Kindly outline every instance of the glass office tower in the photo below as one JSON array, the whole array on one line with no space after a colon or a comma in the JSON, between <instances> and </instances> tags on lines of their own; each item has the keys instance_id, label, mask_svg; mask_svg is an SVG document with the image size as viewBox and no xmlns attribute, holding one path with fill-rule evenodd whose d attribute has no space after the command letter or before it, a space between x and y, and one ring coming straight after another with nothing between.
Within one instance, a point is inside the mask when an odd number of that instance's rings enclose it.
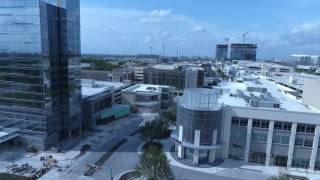
<instances>
[{"instance_id":1,"label":"glass office tower","mask_svg":"<svg viewBox=\"0 0 320 180\"><path fill-rule=\"evenodd\" d=\"M0 131L14 131L19 133L24 143L30 145L43 149L56 145L63 139L73 135L81 133L81 108L80 104L81 98L80 67L80 7L79 0L1 0L0 7Z\"/></svg>"}]
</instances>

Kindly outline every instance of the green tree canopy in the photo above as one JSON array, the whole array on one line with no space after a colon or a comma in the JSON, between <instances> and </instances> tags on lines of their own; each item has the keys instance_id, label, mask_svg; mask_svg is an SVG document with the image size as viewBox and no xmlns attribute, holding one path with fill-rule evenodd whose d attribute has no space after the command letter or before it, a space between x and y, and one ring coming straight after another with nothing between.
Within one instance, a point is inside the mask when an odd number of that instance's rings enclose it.
<instances>
[{"instance_id":1,"label":"green tree canopy","mask_svg":"<svg viewBox=\"0 0 320 180\"><path fill-rule=\"evenodd\" d=\"M149 180L174 180L174 176L170 167L169 162L169 161L166 156L165 153L155 146L149 146L143 153L140 159L139 165L137 165L137 171L138 171L145 177Z\"/></svg>"},{"instance_id":2,"label":"green tree canopy","mask_svg":"<svg viewBox=\"0 0 320 180\"><path fill-rule=\"evenodd\" d=\"M163 122L158 120L153 120L155 121L149 121L145 123L145 125L140 128L139 131L141 135L144 140L149 142L153 142L154 139L156 139L160 138L162 134L163 134L165 130L165 126Z\"/></svg>"}]
</instances>

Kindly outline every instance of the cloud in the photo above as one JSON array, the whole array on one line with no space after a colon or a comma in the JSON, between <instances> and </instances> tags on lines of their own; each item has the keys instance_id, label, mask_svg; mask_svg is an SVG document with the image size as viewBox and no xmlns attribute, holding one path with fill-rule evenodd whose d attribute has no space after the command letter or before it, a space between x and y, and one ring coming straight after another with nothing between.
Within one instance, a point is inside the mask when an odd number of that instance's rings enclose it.
<instances>
[{"instance_id":1,"label":"cloud","mask_svg":"<svg viewBox=\"0 0 320 180\"><path fill-rule=\"evenodd\" d=\"M148 46L153 46L154 53L162 54L162 43L166 43L166 54L171 55L175 55L178 48L182 55L207 55L212 53L212 45L215 44L212 34L206 33L196 34L198 33L190 33L190 30L200 25L210 28L210 26L204 23L181 14L175 14L172 10L168 9L161 10L161 9L150 11L126 9L109 8L105 8L85 6L81 10L81 37L82 53L89 53L114 54L133 54L148 53L149 50ZM203 31L203 27L197 29ZM213 33L211 29L209 33ZM143 18L147 21L142 21Z\"/></svg>"},{"instance_id":2,"label":"cloud","mask_svg":"<svg viewBox=\"0 0 320 180\"><path fill-rule=\"evenodd\" d=\"M176 17L172 14L171 9L156 9L150 12L144 17L141 20L141 22L147 23L150 22L156 22L165 21L174 20L175 18L173 17Z\"/></svg>"},{"instance_id":3,"label":"cloud","mask_svg":"<svg viewBox=\"0 0 320 180\"><path fill-rule=\"evenodd\" d=\"M153 10L150 14L150 16L157 18L162 18L167 17L171 15L171 9L164 10L162 9L158 10L160 9L155 9L157 10Z\"/></svg>"},{"instance_id":4,"label":"cloud","mask_svg":"<svg viewBox=\"0 0 320 180\"><path fill-rule=\"evenodd\" d=\"M192 32L207 32L207 30L202 26L195 26L192 28Z\"/></svg>"},{"instance_id":5,"label":"cloud","mask_svg":"<svg viewBox=\"0 0 320 180\"><path fill-rule=\"evenodd\" d=\"M300 46L309 45L320 45L320 20L315 20L317 21L313 21L302 24L295 27L291 30L287 32L282 35L281 39L285 41L289 44L292 45Z\"/></svg>"}]
</instances>

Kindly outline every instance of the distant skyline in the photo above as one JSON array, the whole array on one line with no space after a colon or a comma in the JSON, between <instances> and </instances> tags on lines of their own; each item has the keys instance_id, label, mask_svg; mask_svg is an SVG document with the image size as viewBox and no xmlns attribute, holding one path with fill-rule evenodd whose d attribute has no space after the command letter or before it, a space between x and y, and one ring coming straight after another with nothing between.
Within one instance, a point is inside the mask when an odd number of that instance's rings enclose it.
<instances>
[{"instance_id":1,"label":"distant skyline","mask_svg":"<svg viewBox=\"0 0 320 180\"><path fill-rule=\"evenodd\" d=\"M166 44L165 54L173 56L177 54L191 56L214 56L216 43L224 43L227 36L232 43L242 42L242 33L249 31L246 42L258 44L258 58L290 58L290 54L320 54L320 0L243 0L239 1L231 0L218 1L214 0L142 0L81 0L81 21L82 53L115 54L132 54L149 53L152 45L154 54L162 54L162 43Z\"/></svg>"}]
</instances>

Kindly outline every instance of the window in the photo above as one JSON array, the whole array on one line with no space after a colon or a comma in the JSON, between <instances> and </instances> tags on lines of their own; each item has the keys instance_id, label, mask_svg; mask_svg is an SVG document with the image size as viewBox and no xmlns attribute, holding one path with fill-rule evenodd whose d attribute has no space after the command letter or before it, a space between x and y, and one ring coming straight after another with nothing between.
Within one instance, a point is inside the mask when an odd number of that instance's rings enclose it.
<instances>
[{"instance_id":1,"label":"window","mask_svg":"<svg viewBox=\"0 0 320 180\"><path fill-rule=\"evenodd\" d=\"M311 134L315 133L315 125L300 124L298 124L297 127L297 132L309 133L313 133Z\"/></svg>"},{"instance_id":2,"label":"window","mask_svg":"<svg viewBox=\"0 0 320 180\"><path fill-rule=\"evenodd\" d=\"M284 135L283 135L281 140L281 144L285 144L288 145L290 141L290 136Z\"/></svg>"},{"instance_id":3,"label":"window","mask_svg":"<svg viewBox=\"0 0 320 180\"><path fill-rule=\"evenodd\" d=\"M266 142L268 138L268 134L264 133L261 133L260 136L260 141L262 141Z\"/></svg>"},{"instance_id":4,"label":"window","mask_svg":"<svg viewBox=\"0 0 320 180\"><path fill-rule=\"evenodd\" d=\"M232 117L232 125L234 125L238 126L239 124L239 118L235 117Z\"/></svg>"},{"instance_id":5,"label":"window","mask_svg":"<svg viewBox=\"0 0 320 180\"><path fill-rule=\"evenodd\" d=\"M241 118L240 121L240 126L247 126L248 122L248 120L244 118Z\"/></svg>"},{"instance_id":6,"label":"window","mask_svg":"<svg viewBox=\"0 0 320 180\"><path fill-rule=\"evenodd\" d=\"M306 129L305 124L298 124L297 127L297 132L305 132L305 127Z\"/></svg>"},{"instance_id":7,"label":"window","mask_svg":"<svg viewBox=\"0 0 320 180\"><path fill-rule=\"evenodd\" d=\"M306 128L306 132L309 133L315 133L315 126L313 125L307 125Z\"/></svg>"},{"instance_id":8,"label":"window","mask_svg":"<svg viewBox=\"0 0 320 180\"><path fill-rule=\"evenodd\" d=\"M283 125L283 130L290 131L291 131L291 129L292 123L284 122Z\"/></svg>"},{"instance_id":9,"label":"window","mask_svg":"<svg viewBox=\"0 0 320 180\"><path fill-rule=\"evenodd\" d=\"M277 129L282 130L283 122L278 122L278 121L274 123L274 129Z\"/></svg>"},{"instance_id":10,"label":"window","mask_svg":"<svg viewBox=\"0 0 320 180\"><path fill-rule=\"evenodd\" d=\"M274 103L273 108L280 108L280 104L275 104Z\"/></svg>"},{"instance_id":11,"label":"window","mask_svg":"<svg viewBox=\"0 0 320 180\"><path fill-rule=\"evenodd\" d=\"M261 128L269 128L269 121L263 120L261 122Z\"/></svg>"},{"instance_id":12,"label":"window","mask_svg":"<svg viewBox=\"0 0 320 180\"><path fill-rule=\"evenodd\" d=\"M277 134L273 135L273 141L271 142L276 143L278 144L281 143L281 136L279 135L275 135Z\"/></svg>"},{"instance_id":13,"label":"window","mask_svg":"<svg viewBox=\"0 0 320 180\"><path fill-rule=\"evenodd\" d=\"M293 158L292 163L292 167L303 168L308 168L309 166L309 164L310 160L308 159L297 158Z\"/></svg>"},{"instance_id":14,"label":"window","mask_svg":"<svg viewBox=\"0 0 320 180\"><path fill-rule=\"evenodd\" d=\"M268 135L265 133L257 133L253 132L252 135L251 139L254 141L257 141L266 142L268 138Z\"/></svg>"},{"instance_id":15,"label":"window","mask_svg":"<svg viewBox=\"0 0 320 180\"><path fill-rule=\"evenodd\" d=\"M313 140L311 139L305 139L304 142L304 146L307 147L312 147L313 145Z\"/></svg>"},{"instance_id":16,"label":"window","mask_svg":"<svg viewBox=\"0 0 320 180\"><path fill-rule=\"evenodd\" d=\"M261 126L261 121L260 120L254 119L253 122L252 126L255 127L256 127L260 128Z\"/></svg>"},{"instance_id":17,"label":"window","mask_svg":"<svg viewBox=\"0 0 320 180\"><path fill-rule=\"evenodd\" d=\"M243 126L247 126L248 122L248 119L247 118L233 117L232 118L232 125L236 126L240 126L238 125Z\"/></svg>"},{"instance_id":18,"label":"window","mask_svg":"<svg viewBox=\"0 0 320 180\"><path fill-rule=\"evenodd\" d=\"M295 141L295 145L299 146L303 146L303 139L301 138L296 138Z\"/></svg>"},{"instance_id":19,"label":"window","mask_svg":"<svg viewBox=\"0 0 320 180\"><path fill-rule=\"evenodd\" d=\"M247 133L246 129L242 128L238 128L234 127L231 129L231 139L236 139L234 140L242 139L246 139L247 135Z\"/></svg>"}]
</instances>

